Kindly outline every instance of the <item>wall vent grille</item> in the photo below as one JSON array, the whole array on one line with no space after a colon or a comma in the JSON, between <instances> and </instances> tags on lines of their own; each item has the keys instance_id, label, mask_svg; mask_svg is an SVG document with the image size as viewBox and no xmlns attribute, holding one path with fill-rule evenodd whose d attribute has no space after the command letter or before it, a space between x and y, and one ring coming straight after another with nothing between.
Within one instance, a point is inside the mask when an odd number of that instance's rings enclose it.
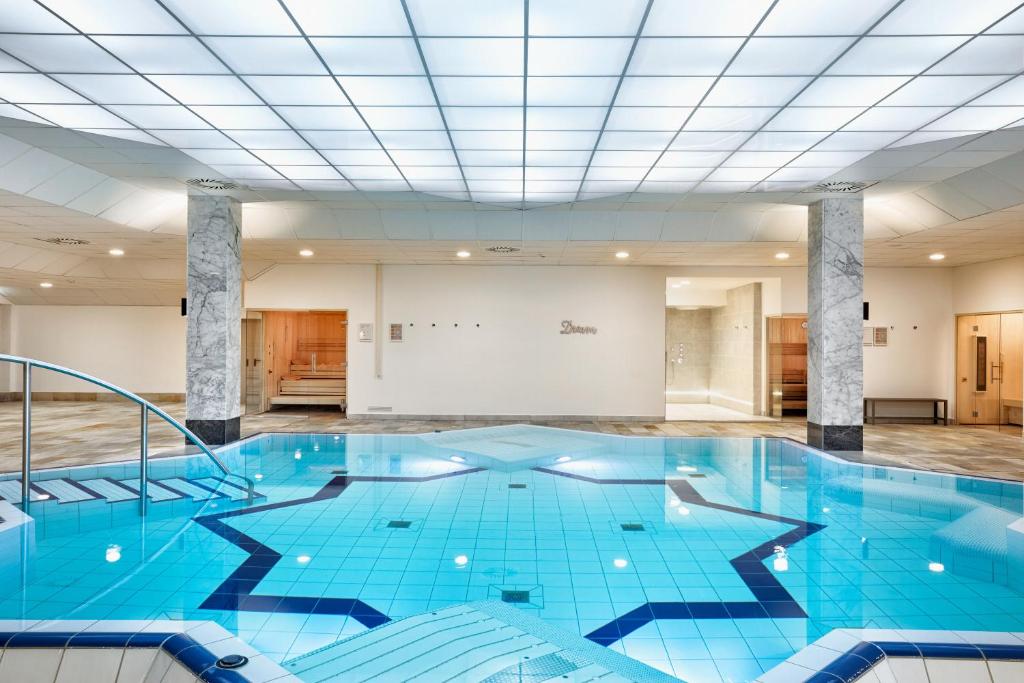
<instances>
[{"instance_id":1,"label":"wall vent grille","mask_svg":"<svg viewBox=\"0 0 1024 683\"><path fill-rule=\"evenodd\" d=\"M508 245L496 245L494 246L488 247L484 250L494 254L503 255L507 255L517 253L521 251L520 248Z\"/></svg>"}]
</instances>

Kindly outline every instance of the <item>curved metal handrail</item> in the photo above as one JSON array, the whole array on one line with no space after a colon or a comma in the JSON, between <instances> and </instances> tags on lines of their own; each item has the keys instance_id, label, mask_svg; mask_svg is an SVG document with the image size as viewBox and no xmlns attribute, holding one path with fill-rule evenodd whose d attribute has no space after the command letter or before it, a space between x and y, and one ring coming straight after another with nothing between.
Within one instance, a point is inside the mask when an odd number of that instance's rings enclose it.
<instances>
[{"instance_id":1,"label":"curved metal handrail","mask_svg":"<svg viewBox=\"0 0 1024 683\"><path fill-rule=\"evenodd\" d=\"M35 359L0 353L0 361L19 364L25 368L25 376L28 380L23 388L25 409L25 441L24 448L28 450L28 431L30 427L29 408L31 400L30 368L39 367L86 381L99 386L130 400L142 407L142 449L141 460L143 471L147 466L147 439L146 435L147 411L151 411L175 428L212 460L225 476L241 478L246 485L248 503L253 502L255 485L248 477L232 472L214 452L208 448L204 442L190 430L153 403L130 391L101 379L67 367ZM25 470L23 474L23 487L26 492L22 506L27 509L27 493L29 484L28 467L28 456L27 451L24 455L25 461ZM144 470L140 477L140 497L143 514L146 506L146 478Z\"/></svg>"}]
</instances>

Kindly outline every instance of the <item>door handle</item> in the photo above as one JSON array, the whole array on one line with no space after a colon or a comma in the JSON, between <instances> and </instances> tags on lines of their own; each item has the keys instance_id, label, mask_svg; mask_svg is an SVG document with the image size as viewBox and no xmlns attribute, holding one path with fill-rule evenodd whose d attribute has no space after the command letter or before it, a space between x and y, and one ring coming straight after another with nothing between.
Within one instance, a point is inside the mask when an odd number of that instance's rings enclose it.
<instances>
[{"instance_id":1,"label":"door handle","mask_svg":"<svg viewBox=\"0 0 1024 683\"><path fill-rule=\"evenodd\" d=\"M992 378L992 382L1001 381L1001 364L993 362L991 365ZM997 368L999 371L999 375L997 375Z\"/></svg>"}]
</instances>

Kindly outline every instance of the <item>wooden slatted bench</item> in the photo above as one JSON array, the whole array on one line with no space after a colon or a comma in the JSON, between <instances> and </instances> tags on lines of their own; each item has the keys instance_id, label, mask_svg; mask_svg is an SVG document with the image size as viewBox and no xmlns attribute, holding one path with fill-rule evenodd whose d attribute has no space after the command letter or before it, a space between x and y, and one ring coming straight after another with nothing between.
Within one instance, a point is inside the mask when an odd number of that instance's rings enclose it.
<instances>
[{"instance_id":1,"label":"wooden slatted bench","mask_svg":"<svg viewBox=\"0 0 1024 683\"><path fill-rule=\"evenodd\" d=\"M876 408L878 403L899 403L903 404L914 403L931 403L933 408L931 419L933 424L937 424L941 418L943 424L948 426L948 399L938 398L879 397L864 397L864 414L866 423L875 424L877 419ZM883 415L883 419L896 421L905 420L928 419L927 416L895 416ZM942 413L940 417L939 408L940 403L942 407Z\"/></svg>"},{"instance_id":2,"label":"wooden slatted bench","mask_svg":"<svg viewBox=\"0 0 1024 683\"><path fill-rule=\"evenodd\" d=\"M340 365L321 365L314 370L310 365L292 362L289 367L289 374L281 376L278 395L270 398L271 405L338 405L344 407L346 396L346 369Z\"/></svg>"}]
</instances>

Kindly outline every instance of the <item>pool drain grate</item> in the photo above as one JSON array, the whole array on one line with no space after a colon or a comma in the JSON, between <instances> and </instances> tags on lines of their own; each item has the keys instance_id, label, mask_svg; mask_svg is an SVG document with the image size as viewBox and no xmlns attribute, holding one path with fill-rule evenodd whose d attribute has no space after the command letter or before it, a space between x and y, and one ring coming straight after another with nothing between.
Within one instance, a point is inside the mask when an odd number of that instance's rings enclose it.
<instances>
[{"instance_id":1,"label":"pool drain grate","mask_svg":"<svg viewBox=\"0 0 1024 683\"><path fill-rule=\"evenodd\" d=\"M510 483L508 486L509 489L526 489L527 487L528 486L524 483Z\"/></svg>"},{"instance_id":2,"label":"pool drain grate","mask_svg":"<svg viewBox=\"0 0 1024 683\"><path fill-rule=\"evenodd\" d=\"M401 529L407 529L411 527L412 522L405 520L390 520L387 525L388 528Z\"/></svg>"},{"instance_id":3,"label":"pool drain grate","mask_svg":"<svg viewBox=\"0 0 1024 683\"><path fill-rule=\"evenodd\" d=\"M526 590L501 590L501 601L507 603L530 603L530 591Z\"/></svg>"},{"instance_id":4,"label":"pool drain grate","mask_svg":"<svg viewBox=\"0 0 1024 683\"><path fill-rule=\"evenodd\" d=\"M641 523L622 523L620 526L623 531L629 531L640 532L645 531L645 526Z\"/></svg>"}]
</instances>

